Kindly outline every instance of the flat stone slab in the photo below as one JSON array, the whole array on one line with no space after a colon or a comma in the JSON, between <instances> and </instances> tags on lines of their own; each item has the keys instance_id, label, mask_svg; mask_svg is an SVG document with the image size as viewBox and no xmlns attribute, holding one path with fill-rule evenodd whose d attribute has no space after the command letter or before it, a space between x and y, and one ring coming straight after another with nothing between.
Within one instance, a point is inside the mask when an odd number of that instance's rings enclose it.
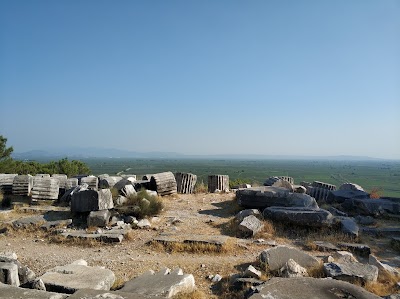
<instances>
[{"instance_id":1,"label":"flat stone slab","mask_svg":"<svg viewBox=\"0 0 400 299\"><path fill-rule=\"evenodd\" d=\"M266 264L269 270L274 271L281 269L288 261L289 259L293 259L296 263L305 268L319 267L320 263L318 259L300 250L286 246L281 245L276 247L270 248L261 252L259 257L260 261Z\"/></svg>"},{"instance_id":2,"label":"flat stone slab","mask_svg":"<svg viewBox=\"0 0 400 299\"><path fill-rule=\"evenodd\" d=\"M68 295L64 294L29 289L16 287L0 283L0 299L64 299L68 297Z\"/></svg>"},{"instance_id":3,"label":"flat stone slab","mask_svg":"<svg viewBox=\"0 0 400 299\"><path fill-rule=\"evenodd\" d=\"M282 222L289 223L297 225L315 227L330 226L332 223L334 218L332 214L326 210L322 209L318 209L297 207L268 207L263 212L264 218Z\"/></svg>"},{"instance_id":4,"label":"flat stone slab","mask_svg":"<svg viewBox=\"0 0 400 299\"><path fill-rule=\"evenodd\" d=\"M400 237L400 229L399 227L381 228L370 228L364 227L363 229L362 227L362 232L368 234L379 237Z\"/></svg>"},{"instance_id":5,"label":"flat stone slab","mask_svg":"<svg viewBox=\"0 0 400 299\"><path fill-rule=\"evenodd\" d=\"M189 292L195 290L195 282L192 274L183 274L181 269L170 271L170 269L165 268L156 273L149 271L125 283L124 287L119 290L122 292L127 292L141 295L160 296L170 298L181 292Z\"/></svg>"},{"instance_id":6,"label":"flat stone slab","mask_svg":"<svg viewBox=\"0 0 400 299\"><path fill-rule=\"evenodd\" d=\"M244 189L239 189L236 193L236 198L239 205L248 208L254 208L263 209L267 207L275 206L292 207L302 207L319 208L314 198L305 194L294 193L290 193L286 188L276 187L264 186L262 187L256 187Z\"/></svg>"},{"instance_id":7,"label":"flat stone slab","mask_svg":"<svg viewBox=\"0 0 400 299\"><path fill-rule=\"evenodd\" d=\"M273 278L261 285L256 287L259 293L257 293L249 297L249 299L294 299L292 298L301 299L322 299L320 298L329 299L347 298L358 299L382 299L382 298L373 294L358 286L342 281L327 279L308 278Z\"/></svg>"},{"instance_id":8,"label":"flat stone slab","mask_svg":"<svg viewBox=\"0 0 400 299\"><path fill-rule=\"evenodd\" d=\"M338 247L333 244L329 242L323 241L313 241L313 243L317 248L318 251L336 251L341 250Z\"/></svg>"},{"instance_id":9,"label":"flat stone slab","mask_svg":"<svg viewBox=\"0 0 400 299\"><path fill-rule=\"evenodd\" d=\"M354 262L350 263L328 263L324 264L324 271L327 276L335 279L347 281L353 283L360 281L364 282L373 282L377 281L378 273L378 268L373 265L365 264Z\"/></svg>"},{"instance_id":10,"label":"flat stone slab","mask_svg":"<svg viewBox=\"0 0 400 299\"><path fill-rule=\"evenodd\" d=\"M44 215L36 215L38 216L33 216L21 218L12 222L13 226L17 228L24 228L31 225L40 225L45 223L46 222L46 218L45 220Z\"/></svg>"},{"instance_id":11,"label":"flat stone slab","mask_svg":"<svg viewBox=\"0 0 400 299\"><path fill-rule=\"evenodd\" d=\"M361 256L368 257L371 252L371 250L369 246L364 244L350 243L339 243L338 246L340 249L350 251L357 254Z\"/></svg>"},{"instance_id":12,"label":"flat stone slab","mask_svg":"<svg viewBox=\"0 0 400 299\"><path fill-rule=\"evenodd\" d=\"M160 297L141 295L118 291L105 291L97 290L85 289L81 289L76 292L68 297L68 299L160 299Z\"/></svg>"},{"instance_id":13,"label":"flat stone slab","mask_svg":"<svg viewBox=\"0 0 400 299\"><path fill-rule=\"evenodd\" d=\"M93 267L77 264L70 264L63 266L58 266L48 271L40 277L46 286L46 290L64 293L71 294L80 289L111 290L110 289L115 280L115 274L110 270L99 267Z\"/></svg>"}]
</instances>

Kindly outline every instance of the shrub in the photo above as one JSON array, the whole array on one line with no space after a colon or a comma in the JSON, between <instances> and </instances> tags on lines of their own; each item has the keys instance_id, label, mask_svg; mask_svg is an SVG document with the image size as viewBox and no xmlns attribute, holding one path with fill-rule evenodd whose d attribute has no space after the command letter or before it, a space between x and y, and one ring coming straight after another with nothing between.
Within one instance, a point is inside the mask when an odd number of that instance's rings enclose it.
<instances>
[{"instance_id":1,"label":"shrub","mask_svg":"<svg viewBox=\"0 0 400 299\"><path fill-rule=\"evenodd\" d=\"M378 199L382 197L383 193L383 192L382 188L374 187L370 192L370 198L374 199Z\"/></svg>"},{"instance_id":2,"label":"shrub","mask_svg":"<svg viewBox=\"0 0 400 299\"><path fill-rule=\"evenodd\" d=\"M130 213L139 218L143 218L147 216L153 216L159 214L162 210L164 206L161 200L158 196L149 195L146 190L143 189L136 194L129 196L127 202L123 205L131 207Z\"/></svg>"},{"instance_id":3,"label":"shrub","mask_svg":"<svg viewBox=\"0 0 400 299\"><path fill-rule=\"evenodd\" d=\"M11 197L9 196L5 196L0 190L0 206L4 208L6 207L10 207L11 205Z\"/></svg>"},{"instance_id":4,"label":"shrub","mask_svg":"<svg viewBox=\"0 0 400 299\"><path fill-rule=\"evenodd\" d=\"M208 188L207 184L205 184L202 180L201 182L197 182L194 189L194 193L206 193L208 192Z\"/></svg>"}]
</instances>

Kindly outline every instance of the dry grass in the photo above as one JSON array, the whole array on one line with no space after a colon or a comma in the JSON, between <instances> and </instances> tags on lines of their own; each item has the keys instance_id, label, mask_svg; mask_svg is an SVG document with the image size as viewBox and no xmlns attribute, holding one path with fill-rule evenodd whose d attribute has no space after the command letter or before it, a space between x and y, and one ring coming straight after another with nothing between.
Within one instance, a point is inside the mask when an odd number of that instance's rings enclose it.
<instances>
[{"instance_id":1,"label":"dry grass","mask_svg":"<svg viewBox=\"0 0 400 299\"><path fill-rule=\"evenodd\" d=\"M165 251L172 253L179 252L183 252L201 254L219 254L224 253L233 252L236 247L236 245L232 239L229 239L226 243L221 246L220 245L197 242L184 243L182 242L165 242L151 241L149 244L153 250L164 252Z\"/></svg>"},{"instance_id":2,"label":"dry grass","mask_svg":"<svg viewBox=\"0 0 400 299\"><path fill-rule=\"evenodd\" d=\"M119 289L123 287L125 283L125 280L122 278L117 276L111 288L111 290L113 290L114 291Z\"/></svg>"},{"instance_id":3,"label":"dry grass","mask_svg":"<svg viewBox=\"0 0 400 299\"><path fill-rule=\"evenodd\" d=\"M193 290L195 291L184 293L180 293L172 297L172 299L206 299L208 298L206 294L203 292L199 290Z\"/></svg>"},{"instance_id":4,"label":"dry grass","mask_svg":"<svg viewBox=\"0 0 400 299\"><path fill-rule=\"evenodd\" d=\"M400 279L400 276L395 275L387 272L380 271L377 282L369 282L364 285L364 287L366 290L379 296L385 296L393 294L397 292L398 292L397 283Z\"/></svg>"},{"instance_id":5,"label":"dry grass","mask_svg":"<svg viewBox=\"0 0 400 299\"><path fill-rule=\"evenodd\" d=\"M308 273L310 277L319 278L325 278L326 276L323 269L323 263L318 264L320 265L314 267L308 268L307 269L307 273Z\"/></svg>"},{"instance_id":6,"label":"dry grass","mask_svg":"<svg viewBox=\"0 0 400 299\"><path fill-rule=\"evenodd\" d=\"M160 197L156 196L149 195L145 190L140 190L137 194L129 196L127 203L124 204L124 206L131 207L133 208L128 213L137 217L141 219L147 216L153 216L158 214L164 209L164 205Z\"/></svg>"},{"instance_id":7,"label":"dry grass","mask_svg":"<svg viewBox=\"0 0 400 299\"><path fill-rule=\"evenodd\" d=\"M380 187L375 187L371 189L370 194L370 198L374 199L378 199L382 197L383 195L383 189Z\"/></svg>"},{"instance_id":8,"label":"dry grass","mask_svg":"<svg viewBox=\"0 0 400 299\"><path fill-rule=\"evenodd\" d=\"M195 186L194 191L195 194L204 193L208 193L208 187L202 180L201 182L197 182Z\"/></svg>"},{"instance_id":9,"label":"dry grass","mask_svg":"<svg viewBox=\"0 0 400 299\"><path fill-rule=\"evenodd\" d=\"M105 245L99 240L95 239L91 239L75 237L65 237L61 235L53 235L48 237L49 244L50 243L60 244L74 246L79 246L87 248L97 247L101 245Z\"/></svg>"}]
</instances>

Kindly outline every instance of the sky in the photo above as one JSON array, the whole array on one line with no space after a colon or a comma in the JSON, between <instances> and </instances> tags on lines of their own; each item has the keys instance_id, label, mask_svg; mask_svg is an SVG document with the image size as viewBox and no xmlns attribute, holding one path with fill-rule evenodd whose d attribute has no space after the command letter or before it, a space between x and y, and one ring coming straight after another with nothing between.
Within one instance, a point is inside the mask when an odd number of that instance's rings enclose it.
<instances>
[{"instance_id":1,"label":"sky","mask_svg":"<svg viewBox=\"0 0 400 299\"><path fill-rule=\"evenodd\" d=\"M96 147L138 151L162 151L204 155L217 154L309 155L314 156L349 155L400 159L400 0L277 1L195 0L107 1L98 0L42 1L1 0L0 5L0 132L16 152L63 147Z\"/></svg>"}]
</instances>

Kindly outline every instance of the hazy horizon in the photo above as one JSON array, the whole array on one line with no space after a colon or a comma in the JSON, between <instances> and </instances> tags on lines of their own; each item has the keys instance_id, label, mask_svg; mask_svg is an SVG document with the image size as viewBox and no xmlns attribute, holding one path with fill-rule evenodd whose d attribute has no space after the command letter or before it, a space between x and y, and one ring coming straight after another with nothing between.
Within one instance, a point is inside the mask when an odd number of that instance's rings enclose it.
<instances>
[{"instance_id":1,"label":"hazy horizon","mask_svg":"<svg viewBox=\"0 0 400 299\"><path fill-rule=\"evenodd\" d=\"M0 1L0 132L16 152L54 148L105 148L142 152L174 152L189 155L362 156L400 160L400 2L395 0L381 1L251 1L117 1L15 1Z\"/></svg>"}]
</instances>

